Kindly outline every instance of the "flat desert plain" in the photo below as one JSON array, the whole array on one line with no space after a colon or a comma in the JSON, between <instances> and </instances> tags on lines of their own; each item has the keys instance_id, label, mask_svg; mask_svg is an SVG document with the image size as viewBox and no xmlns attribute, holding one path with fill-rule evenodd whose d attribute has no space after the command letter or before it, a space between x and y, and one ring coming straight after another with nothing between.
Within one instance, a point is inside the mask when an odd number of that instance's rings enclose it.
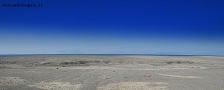
<instances>
[{"instance_id":1,"label":"flat desert plain","mask_svg":"<svg viewBox=\"0 0 224 90\"><path fill-rule=\"evenodd\" d=\"M224 57L212 56L90 56L54 55L42 55L37 56L0 56L0 90L224 90Z\"/></svg>"}]
</instances>

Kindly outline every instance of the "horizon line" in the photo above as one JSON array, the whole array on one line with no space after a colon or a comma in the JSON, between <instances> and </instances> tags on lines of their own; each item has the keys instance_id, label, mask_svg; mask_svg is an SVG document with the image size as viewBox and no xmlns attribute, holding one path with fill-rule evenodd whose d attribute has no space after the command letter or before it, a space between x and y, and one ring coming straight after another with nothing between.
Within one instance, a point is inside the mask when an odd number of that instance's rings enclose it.
<instances>
[{"instance_id":1,"label":"horizon line","mask_svg":"<svg viewBox=\"0 0 224 90\"><path fill-rule=\"evenodd\" d=\"M112 55L119 56L124 56L128 55L132 56L130 55L144 56L224 56L224 55L207 55L193 54L0 54L0 56L30 56L35 55L33 56L46 55L83 55L84 56L86 55L89 56L87 55L94 56L96 55L97 56L103 55L105 56L110 55L108 56Z\"/></svg>"}]
</instances>

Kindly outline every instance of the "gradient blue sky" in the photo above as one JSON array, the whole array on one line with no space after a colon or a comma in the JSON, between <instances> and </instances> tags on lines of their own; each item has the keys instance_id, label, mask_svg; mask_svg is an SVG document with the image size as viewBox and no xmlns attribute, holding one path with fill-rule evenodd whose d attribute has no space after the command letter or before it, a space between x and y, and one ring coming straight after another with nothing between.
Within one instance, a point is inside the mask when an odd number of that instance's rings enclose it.
<instances>
[{"instance_id":1,"label":"gradient blue sky","mask_svg":"<svg viewBox=\"0 0 224 90\"><path fill-rule=\"evenodd\" d=\"M16 3L20 4L27 3L43 4L43 7L39 8L35 7L0 7L0 54L64 54L68 53L93 54L174 54L208 55L224 55L224 0L0 0L0 4L9 4Z\"/></svg>"}]
</instances>

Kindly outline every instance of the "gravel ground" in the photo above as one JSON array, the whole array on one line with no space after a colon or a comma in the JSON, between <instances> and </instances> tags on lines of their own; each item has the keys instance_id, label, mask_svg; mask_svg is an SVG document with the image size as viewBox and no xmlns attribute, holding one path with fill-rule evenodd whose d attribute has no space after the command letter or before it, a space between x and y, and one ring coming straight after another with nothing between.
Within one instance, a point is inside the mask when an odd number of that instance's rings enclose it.
<instances>
[{"instance_id":1,"label":"gravel ground","mask_svg":"<svg viewBox=\"0 0 224 90\"><path fill-rule=\"evenodd\" d=\"M224 90L224 57L206 56L70 56L55 56L16 56L0 57L0 90Z\"/></svg>"}]
</instances>

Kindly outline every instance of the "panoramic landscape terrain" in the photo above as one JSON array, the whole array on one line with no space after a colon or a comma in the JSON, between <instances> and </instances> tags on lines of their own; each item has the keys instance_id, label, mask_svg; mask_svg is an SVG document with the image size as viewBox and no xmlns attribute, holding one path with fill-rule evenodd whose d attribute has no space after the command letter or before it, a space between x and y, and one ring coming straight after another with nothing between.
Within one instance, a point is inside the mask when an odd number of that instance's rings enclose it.
<instances>
[{"instance_id":1,"label":"panoramic landscape terrain","mask_svg":"<svg viewBox=\"0 0 224 90\"><path fill-rule=\"evenodd\" d=\"M74 55L38 55L32 56L0 56L0 90L224 90L224 57L212 56L140 56L136 55L118 56L96 56Z\"/></svg>"},{"instance_id":2,"label":"panoramic landscape terrain","mask_svg":"<svg viewBox=\"0 0 224 90\"><path fill-rule=\"evenodd\" d=\"M0 90L224 90L224 0L0 0Z\"/></svg>"}]
</instances>

